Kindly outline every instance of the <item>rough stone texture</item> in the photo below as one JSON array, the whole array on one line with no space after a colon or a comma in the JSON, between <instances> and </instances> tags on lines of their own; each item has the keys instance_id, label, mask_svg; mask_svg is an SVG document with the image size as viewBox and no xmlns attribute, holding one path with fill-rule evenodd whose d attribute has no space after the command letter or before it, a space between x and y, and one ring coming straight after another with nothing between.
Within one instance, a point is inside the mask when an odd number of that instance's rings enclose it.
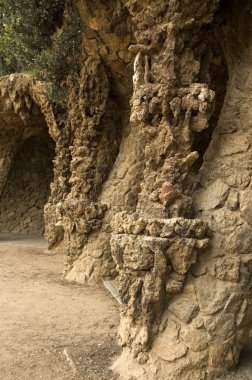
<instances>
[{"instance_id":1,"label":"rough stone texture","mask_svg":"<svg viewBox=\"0 0 252 380\"><path fill-rule=\"evenodd\" d=\"M68 280L82 283L99 281L101 277L115 277L122 301L119 342L123 348L123 354L114 366L123 379L207 380L221 378L237 364L241 349L248 338L252 320L251 277L252 212L251 207L251 109L252 71L251 2L247 0L229 2L216 0L108 0L75 0L83 25L83 43L79 71L70 74L66 80L67 92L64 108L49 103L44 93L42 84L23 76L12 76L1 80L1 123L0 191L6 204L4 189L15 156L22 146L23 136L40 136L33 127L40 119L39 130L45 130L45 120L55 145L54 176L49 199L45 207L45 234L50 249L66 254L65 274ZM34 114L33 106L40 110Z\"/></svg>"},{"instance_id":2,"label":"rough stone texture","mask_svg":"<svg viewBox=\"0 0 252 380\"><path fill-rule=\"evenodd\" d=\"M122 309L121 325L119 331L120 341L124 348L124 353L115 366L126 380L133 376L139 379L221 379L228 370L234 368L238 361L241 349L248 339L252 321L251 274L251 241L250 198L251 154L250 150L251 132L251 63L252 43L250 30L251 22L251 4L237 4L227 11L226 24L221 34L229 71L229 79L226 97L218 124L206 153L200 173L198 189L193 194L194 206L194 216L207 223L212 234L210 247L200 254L196 263L190 268L193 261L189 252L190 246L187 242L181 245L179 236L175 237L175 252L171 255L166 243L158 238L159 248L156 242L156 251L162 259L158 261L159 267L146 247L145 242L160 234L164 226L154 228L143 241L132 236L131 226L125 217L120 231L120 220L114 219L114 228L115 234L111 242L115 260L118 266L121 291L125 305ZM149 150L155 170L151 174L146 155L146 186L144 181L139 197L138 212L151 222L151 217L156 216L157 208L152 206L151 201L159 202L169 209L170 203L175 201L177 195L170 183L157 181L160 166L155 157L155 139ZM184 274L188 271L183 289L183 278L175 277L178 294L174 289L174 275L170 280L167 268L167 258L171 260L172 267L176 274ZM134 216L138 223L134 223L135 233L146 234L145 221L141 224L142 219ZM146 193L153 191L152 182L158 183L159 187L154 196L147 198ZM180 271L181 258L188 258L184 271ZM176 160L174 167L179 169L179 161L173 149L172 158ZM174 176L172 183L177 183L171 167L165 178ZM175 216L187 216L184 206L182 213ZM163 148L164 144L158 143L158 153ZM174 208L171 213L167 212L166 217L174 216ZM179 267L171 259L175 257L179 263ZM169 219L165 222L170 224L173 219ZM165 301L164 288L167 293ZM178 170L180 177L183 171ZM168 155L166 151L164 163ZM168 283L165 289L165 279Z\"/></svg>"},{"instance_id":3,"label":"rough stone texture","mask_svg":"<svg viewBox=\"0 0 252 380\"><path fill-rule=\"evenodd\" d=\"M166 301L167 296L180 292L187 272L192 264L196 262L198 250L205 249L208 243L207 234L208 227L199 220L191 220L182 218L162 219L142 218L137 214L116 214L112 224L113 232L111 243L114 261L116 262L119 273L119 289L124 305L122 312L119 334L121 345L130 347L132 353L141 364L147 360L147 352L151 345L153 335L157 333ZM182 318L189 322L198 312L190 301L185 300L181 305L174 305L174 310L181 310Z\"/></svg>"},{"instance_id":4,"label":"rough stone texture","mask_svg":"<svg viewBox=\"0 0 252 380\"><path fill-rule=\"evenodd\" d=\"M114 127L121 122L116 112L115 105L109 97L108 79L104 67L98 58L90 57L86 62L81 72L81 77L71 78L72 91L68 99L69 115L61 136L56 142L55 178L49 202L46 208L46 218L50 219L50 214L55 214L57 218L56 227L53 220L47 224L46 236L50 244L50 248L59 243L59 235L64 237L61 245L69 257L66 269L70 269L74 258L80 254L90 232L99 229L106 207L98 199L101 186L107 175L109 169L118 150L117 131ZM109 141L113 141L113 145L109 145Z\"/></svg>"},{"instance_id":5,"label":"rough stone texture","mask_svg":"<svg viewBox=\"0 0 252 380\"><path fill-rule=\"evenodd\" d=\"M0 161L0 230L7 232L38 233L43 235L44 227L43 208L48 199L49 187L53 177L52 160L54 156L54 144L48 133L49 124L52 132L57 127L52 108L49 104L42 84L24 75L12 75L0 79L0 89L1 93L0 104L0 142L1 146Z\"/></svg>"},{"instance_id":6,"label":"rough stone texture","mask_svg":"<svg viewBox=\"0 0 252 380\"><path fill-rule=\"evenodd\" d=\"M54 154L53 145L46 135L44 139L39 136L29 138L23 142L13 160L11 169L0 200L0 231L5 232L26 233L43 234L44 230L44 206L47 201L49 194L49 186L53 178L52 158Z\"/></svg>"},{"instance_id":7,"label":"rough stone texture","mask_svg":"<svg viewBox=\"0 0 252 380\"><path fill-rule=\"evenodd\" d=\"M65 123L62 141L58 142L56 167L58 183L54 182L52 196L47 207L48 221L51 214L57 215L48 228L46 234L52 248L64 251L69 256L66 264L67 280L82 282L93 282L103 276L115 276L116 272L110 249L111 218L116 212L124 210L135 211L144 162L143 150L145 142L141 135L141 125L130 118L130 107L129 103L132 93L133 60L135 56L127 49L135 40L131 18L126 5L119 1L102 2L96 0L91 6L85 1L76 1L83 23L83 68L80 75L73 79L71 75L68 79L69 87L68 107L71 118ZM64 237L61 243L58 234ZM73 129L80 132L72 134ZM70 154L68 148L69 144L71 149Z\"/></svg>"},{"instance_id":8,"label":"rough stone texture","mask_svg":"<svg viewBox=\"0 0 252 380\"><path fill-rule=\"evenodd\" d=\"M198 61L192 62L192 47L187 46L179 76L181 75L181 84L177 83L175 62L167 65L169 59L174 60L176 47L172 47L174 43L177 25L173 31L172 18L176 7L163 3L153 5L155 12L150 17L148 10L145 22L142 16L143 11L150 6L142 4L136 6L131 2L109 2L105 5L100 1L94 2L91 8L85 1L77 1L83 22L84 56L90 56L87 61L90 67L90 60L97 55L102 56L101 66L105 63L110 74L109 91L120 99L120 105L122 124L120 153L114 165L111 160L111 171L108 179L97 195L92 191L88 193L89 202L99 202L108 208L102 223L94 223L98 227L79 230L78 226L75 227L74 240L70 238L68 254L69 254L67 279L81 282L94 281L101 276L112 276L116 274L109 243L111 230L109 222L116 212L125 210L131 212L136 211L137 199L144 170L144 164L147 159L144 152L146 144L152 149L151 141L156 140L157 146L164 146L164 150L156 160L162 160L166 153L172 134L166 128L169 124L168 119L174 119L173 125L178 145L185 145L176 153L186 178L187 166L191 166L197 158L197 152L191 154L190 144L192 139L190 130L201 131L207 127L207 122L212 110L214 94L205 83L201 84L196 82L197 72L199 82L200 72L199 62L204 52L204 48L198 50ZM170 191L168 178L164 190L161 195L163 204L176 200L174 208L186 208L186 194L182 200L180 195L182 183L177 183L172 194L164 194ZM69 227L64 216L64 204L53 196L57 214L63 214L52 227L62 225L65 237L61 246L65 250ZM177 159L172 159L173 163L168 160L164 166L161 162L160 176L165 176ZM203 9L202 25L212 18L208 14L209 6ZM68 197L72 201L81 196L71 191ZM133 77L133 96L131 100L131 110L128 109L127 103L132 95L132 75ZM195 40L188 45L197 45L199 40L195 29ZM90 188L83 176L81 180L85 189ZM192 74L184 72L185 68L190 63ZM101 188L96 177L93 188ZM92 164L98 171L95 157L92 157ZM76 215L69 229L73 228L77 220ZM97 143L96 150L102 151L102 147ZM159 165L158 161L151 170L156 170ZM75 169L72 165L70 170L73 177ZM153 188L151 197L158 196ZM160 64L166 54L167 62ZM152 202L141 207L152 207ZM167 44L168 34L172 40ZM157 216L163 217L158 210ZM91 72L95 78L97 73ZM81 123L85 124L85 116ZM194 78L186 77L193 74ZM160 14L158 20L153 20ZM99 88L99 79L96 84ZM169 201L164 198L171 197ZM93 91L98 91L94 86ZM174 210L174 216L178 211ZM89 223L94 224L92 219Z\"/></svg>"}]
</instances>

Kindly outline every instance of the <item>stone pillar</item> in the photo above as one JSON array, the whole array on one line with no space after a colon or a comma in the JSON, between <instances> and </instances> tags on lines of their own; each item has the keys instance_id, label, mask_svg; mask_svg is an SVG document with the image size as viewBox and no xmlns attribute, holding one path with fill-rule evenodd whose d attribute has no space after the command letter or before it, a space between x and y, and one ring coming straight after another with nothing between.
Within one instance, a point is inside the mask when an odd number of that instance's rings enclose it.
<instances>
[{"instance_id":1,"label":"stone pillar","mask_svg":"<svg viewBox=\"0 0 252 380\"><path fill-rule=\"evenodd\" d=\"M172 295L181 292L183 288L186 274L197 259L198 253L206 248L208 243L208 225L199 220L189 219L192 202L191 197L183 192L184 184L191 166L198 157L197 152L190 152L190 142L191 128L200 129L205 127L211 112L214 95L205 85L195 84L181 90L182 98L174 97L169 103L173 111L175 125L171 126L164 116L156 125L143 125L143 129L152 128L151 138L145 150L145 165L144 178L136 212L131 215L125 212L117 214L114 218L112 224L112 230L111 247L114 260L117 265L119 289L123 303L119 333L120 344L130 350L130 355L142 364L148 361L148 352L152 346L153 340L158 331L167 302ZM198 311L198 306L188 300L185 304L187 308L185 317L190 321ZM190 107L193 104L195 110L204 109L205 114L200 114L197 120L191 120L189 116L182 118L190 113ZM162 103L165 89L161 88L155 100L156 105ZM169 354L175 359L184 355L185 347L179 347L178 352ZM142 91L147 89L150 95L151 86L141 86ZM178 133L179 141L175 139L174 130Z\"/></svg>"},{"instance_id":2,"label":"stone pillar","mask_svg":"<svg viewBox=\"0 0 252 380\"><path fill-rule=\"evenodd\" d=\"M200 63L191 47L182 44L180 38L186 38L186 20L188 16L183 8L180 9L181 24L185 26L184 34L179 34L175 20L173 24L173 10L172 5L165 10L158 9L166 15L161 25L154 25L136 33L138 43L130 48L136 55L135 61L134 90L132 101L132 117L139 122L143 136L149 135L145 151L145 167L136 212L132 213L123 212L116 215L111 223L113 232L111 240L111 247L114 260L117 264L119 289L122 299L121 320L119 330L119 342L124 348L123 354L117 365L121 375L130 378L130 367L141 363L140 372L132 372L138 379L142 370L149 368L142 377L152 379L154 375L150 370L153 349L157 346L157 337L160 327L165 331L166 324L161 326L162 318L173 294L179 294L183 290L186 276L192 265L197 261L197 257L208 245L208 225L198 219L191 219L192 209L191 190L194 184L190 176L191 168L198 158L198 152L192 151L193 135L206 129L213 109L214 99L214 92L210 90L207 84L195 82L200 76ZM186 355L187 347L181 345L173 349L173 343L167 338L169 346L163 348L169 362ZM186 299L181 307L185 309L184 319L191 321L198 312L198 304ZM201 31L196 27L197 33L199 39ZM165 22L168 13L170 22ZM203 13L201 22L205 24ZM138 15L133 16L138 20Z\"/></svg>"},{"instance_id":3,"label":"stone pillar","mask_svg":"<svg viewBox=\"0 0 252 380\"><path fill-rule=\"evenodd\" d=\"M201 380L223 378L226 372L237 364L241 349L248 338L252 323L252 303L251 288L252 284L251 255L252 232L251 211L251 90L252 86L251 69L252 55L250 26L251 22L251 4L247 2L245 8L237 3L226 16L231 18L225 26L223 38L229 69L229 81L226 98L219 121L201 168L199 186L191 198L185 173L191 173L189 168L195 153L189 153L190 130L200 130L193 127L195 113L183 112L185 101L178 96L169 102L175 121L177 114L180 121L177 138L176 128L160 119L155 137L146 150L146 167L137 212L131 215L126 213L116 215L112 225L114 234L111 240L112 252L119 271L120 292L123 302L119 332L119 340L124 349L121 358L115 363L115 369L120 372L122 379L129 379L134 376L138 379ZM187 89L185 110L196 103L199 111L210 109L212 96L205 86L196 85L202 90L196 95ZM167 139L161 139L161 130L164 136L171 136L166 144ZM182 129L181 125L190 125L189 129ZM182 163L184 159L187 163L185 170ZM208 247L206 237L211 238ZM207 111L201 119L206 120ZM161 129L162 123L169 127ZM192 234L186 233L188 227ZM178 93L186 94L181 89ZM190 214L192 199L193 206Z\"/></svg>"},{"instance_id":4,"label":"stone pillar","mask_svg":"<svg viewBox=\"0 0 252 380\"><path fill-rule=\"evenodd\" d=\"M100 230L106 207L99 199L103 182L105 181L114 162L119 148L121 134L120 127L120 116L113 101L110 96L110 85L105 66L98 55L94 54L89 57L83 53L83 67L79 73L69 75L67 82L68 89L67 108L68 113L64 121L60 136L56 139L55 177L50 200L46 207L46 234L50 247L66 253L67 257L65 268L66 273L71 270L74 262L80 256L89 236L92 232Z\"/></svg>"},{"instance_id":5,"label":"stone pillar","mask_svg":"<svg viewBox=\"0 0 252 380\"><path fill-rule=\"evenodd\" d=\"M144 148L146 141L142 138L140 126L132 120L128 120L128 110L124 118L125 122L129 124L123 126L124 132L119 154L108 178L103 187L99 200L102 204L106 204L107 210L103 219L101 229L93 232L89 235L87 244L85 246L82 253L67 276L68 280L81 283L90 282L96 282L105 277L114 278L117 274L115 268L115 264L112 258L110 245L111 229L110 222L115 213L124 210L135 211L137 202L137 196L141 182L144 163Z\"/></svg>"}]
</instances>

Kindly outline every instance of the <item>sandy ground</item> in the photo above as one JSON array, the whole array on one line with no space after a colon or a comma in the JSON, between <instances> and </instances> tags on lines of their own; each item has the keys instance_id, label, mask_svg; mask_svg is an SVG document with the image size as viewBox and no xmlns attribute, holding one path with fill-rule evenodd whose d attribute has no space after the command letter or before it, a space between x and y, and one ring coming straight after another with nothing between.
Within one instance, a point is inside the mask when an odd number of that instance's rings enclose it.
<instances>
[{"instance_id":1,"label":"sandy ground","mask_svg":"<svg viewBox=\"0 0 252 380\"><path fill-rule=\"evenodd\" d=\"M44 240L32 238L24 240L19 237L12 237L11 242L8 237L0 235L0 380L33 380L37 379L50 380L80 379L87 380L113 380L117 377L110 371L109 367L115 356L119 355L119 349L116 343L116 333L118 322L118 308L116 303L103 288L82 286L64 283L61 276L63 264L62 256L50 256L44 253Z\"/></svg>"},{"instance_id":2,"label":"sandy ground","mask_svg":"<svg viewBox=\"0 0 252 380\"><path fill-rule=\"evenodd\" d=\"M105 380L116 380L116 375L110 371L109 367L120 351L116 343L116 332L119 321L117 304L103 288L82 286L67 283L62 279L63 257L59 255L53 256L46 254L44 240L36 237L12 236L0 234L0 380ZM237 371L228 375L225 380L252 380L252 344L248 344L242 355L240 364Z\"/></svg>"}]
</instances>

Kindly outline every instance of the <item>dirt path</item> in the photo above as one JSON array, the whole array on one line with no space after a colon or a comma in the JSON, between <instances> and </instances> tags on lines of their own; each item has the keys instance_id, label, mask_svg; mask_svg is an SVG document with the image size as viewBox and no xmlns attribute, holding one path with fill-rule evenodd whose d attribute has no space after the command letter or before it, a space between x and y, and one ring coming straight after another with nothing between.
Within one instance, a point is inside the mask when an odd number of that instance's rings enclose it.
<instances>
[{"instance_id":1,"label":"dirt path","mask_svg":"<svg viewBox=\"0 0 252 380\"><path fill-rule=\"evenodd\" d=\"M109 369L112 359L120 353L116 341L116 331L118 323L118 306L103 289L98 287L89 287L67 284L62 280L61 273L64 259L60 256L50 256L43 253L43 242L38 240L21 241L15 238L10 242L0 236L0 380L35 380L39 379L48 380L82 379L87 380L115 380L115 376Z\"/></svg>"},{"instance_id":2,"label":"dirt path","mask_svg":"<svg viewBox=\"0 0 252 380\"><path fill-rule=\"evenodd\" d=\"M115 380L116 376L109 369L111 362L120 352L116 342L116 332L119 321L117 304L110 297L103 288L74 285L64 282L61 275L63 264L63 256L50 256L44 253L45 247L44 241L35 237L27 238L16 236L9 236L0 234L0 380ZM226 380L252 380L252 343L244 351L241 359L241 363L236 372L228 375Z\"/></svg>"}]
</instances>

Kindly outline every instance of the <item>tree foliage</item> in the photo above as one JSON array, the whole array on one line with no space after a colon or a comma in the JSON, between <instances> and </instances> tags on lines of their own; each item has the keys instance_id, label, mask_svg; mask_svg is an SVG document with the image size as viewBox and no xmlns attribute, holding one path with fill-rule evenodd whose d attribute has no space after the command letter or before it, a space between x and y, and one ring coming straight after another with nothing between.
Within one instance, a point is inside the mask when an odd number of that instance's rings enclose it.
<instances>
[{"instance_id":1,"label":"tree foliage","mask_svg":"<svg viewBox=\"0 0 252 380\"><path fill-rule=\"evenodd\" d=\"M55 30L62 25L63 20L64 6L65 0L0 0L0 36L1 74L7 73L15 71L26 70L32 69L38 55L45 49L51 48L51 37Z\"/></svg>"},{"instance_id":2,"label":"tree foliage","mask_svg":"<svg viewBox=\"0 0 252 380\"><path fill-rule=\"evenodd\" d=\"M45 80L51 83L50 88L51 95L55 97L62 97L64 92L64 79L71 69L76 69L76 65L81 44L81 24L78 12L71 6L71 0L0 0L0 76L14 72L31 71L41 79Z\"/></svg>"},{"instance_id":3,"label":"tree foliage","mask_svg":"<svg viewBox=\"0 0 252 380\"><path fill-rule=\"evenodd\" d=\"M53 44L51 49L46 49L37 57L36 68L40 71L36 73L38 76L49 83L49 91L48 93L51 98L56 101L60 101L64 97L66 92L65 79L70 72L78 72L79 68L82 40L82 27L78 11L72 7L71 12L66 11L64 15L64 23L62 28L53 36Z\"/></svg>"}]
</instances>

